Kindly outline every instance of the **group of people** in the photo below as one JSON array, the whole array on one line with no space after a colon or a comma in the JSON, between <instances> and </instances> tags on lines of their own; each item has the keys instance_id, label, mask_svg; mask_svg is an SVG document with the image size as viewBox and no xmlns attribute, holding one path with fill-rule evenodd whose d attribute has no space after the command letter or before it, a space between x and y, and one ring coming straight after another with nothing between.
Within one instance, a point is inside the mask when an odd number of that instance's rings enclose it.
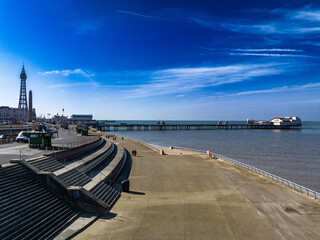
<instances>
[{"instance_id":1,"label":"group of people","mask_svg":"<svg viewBox=\"0 0 320 240\"><path fill-rule=\"evenodd\" d=\"M112 136L112 140L116 141L116 137L114 136ZM120 139L124 140L124 137L123 137ZM108 140L110 136L107 136Z\"/></svg>"},{"instance_id":2,"label":"group of people","mask_svg":"<svg viewBox=\"0 0 320 240\"><path fill-rule=\"evenodd\" d=\"M137 151L136 150L132 150L132 156L136 156L137 155Z\"/></svg>"}]
</instances>

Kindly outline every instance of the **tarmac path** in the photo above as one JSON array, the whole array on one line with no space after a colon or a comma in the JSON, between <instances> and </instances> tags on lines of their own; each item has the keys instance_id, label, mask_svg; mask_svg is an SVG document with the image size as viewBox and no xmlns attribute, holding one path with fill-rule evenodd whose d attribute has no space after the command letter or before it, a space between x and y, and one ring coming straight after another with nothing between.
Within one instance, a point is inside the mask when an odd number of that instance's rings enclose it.
<instances>
[{"instance_id":1,"label":"tarmac path","mask_svg":"<svg viewBox=\"0 0 320 240\"><path fill-rule=\"evenodd\" d=\"M0 144L0 164L9 163L11 159L17 159L21 156L26 159L38 157L42 156L47 150L42 150L29 148L29 143L22 143L12 142L14 143ZM96 136L94 135L86 136L82 136L78 134L73 130L68 130L60 128L58 138L55 133L52 143L55 146L63 147L65 145L72 144L76 144L81 142L85 140L89 141L93 140Z\"/></svg>"},{"instance_id":2,"label":"tarmac path","mask_svg":"<svg viewBox=\"0 0 320 240\"><path fill-rule=\"evenodd\" d=\"M131 192L122 194L120 199L113 208L110 214L98 220L74 239L205 239L266 239L270 240L283 239L320 239L320 203L315 201L276 184L270 180L224 162L217 160L209 160L205 156L182 151L165 149L166 155L161 155L142 144L129 140L122 140L117 138L118 142L130 152L136 148L137 156L133 158L133 164L130 176L130 188Z\"/></svg>"}]
</instances>

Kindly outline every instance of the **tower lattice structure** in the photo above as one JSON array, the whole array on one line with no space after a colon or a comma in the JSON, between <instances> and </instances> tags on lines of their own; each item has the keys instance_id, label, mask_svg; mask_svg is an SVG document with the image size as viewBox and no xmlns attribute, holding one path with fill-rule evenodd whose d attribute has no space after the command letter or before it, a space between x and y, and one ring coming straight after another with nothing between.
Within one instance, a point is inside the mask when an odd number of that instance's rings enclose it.
<instances>
[{"instance_id":1,"label":"tower lattice structure","mask_svg":"<svg viewBox=\"0 0 320 240\"><path fill-rule=\"evenodd\" d=\"M19 103L18 108L23 109L27 110L26 111L27 113L28 107L27 101L26 86L26 82L27 76L25 71L24 64L20 75L21 83L20 92Z\"/></svg>"}]
</instances>

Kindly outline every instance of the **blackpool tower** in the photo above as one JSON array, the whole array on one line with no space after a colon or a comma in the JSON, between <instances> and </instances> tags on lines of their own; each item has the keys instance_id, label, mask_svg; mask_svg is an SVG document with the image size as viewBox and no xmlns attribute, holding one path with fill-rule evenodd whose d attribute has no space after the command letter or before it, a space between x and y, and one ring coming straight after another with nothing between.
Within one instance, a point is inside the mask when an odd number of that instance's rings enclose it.
<instances>
[{"instance_id":1,"label":"blackpool tower","mask_svg":"<svg viewBox=\"0 0 320 240\"><path fill-rule=\"evenodd\" d=\"M24 64L20 75L21 81L20 93L19 102L18 108L21 109L25 109L27 112L28 107L27 106L27 102L26 87L26 83L27 75L26 75L24 66Z\"/></svg>"}]
</instances>

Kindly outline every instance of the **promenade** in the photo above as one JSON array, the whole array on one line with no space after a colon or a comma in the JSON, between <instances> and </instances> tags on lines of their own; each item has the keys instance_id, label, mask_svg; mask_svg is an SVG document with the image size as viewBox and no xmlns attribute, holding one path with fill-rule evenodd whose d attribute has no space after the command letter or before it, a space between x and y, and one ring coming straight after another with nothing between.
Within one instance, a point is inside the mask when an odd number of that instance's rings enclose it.
<instances>
[{"instance_id":1,"label":"promenade","mask_svg":"<svg viewBox=\"0 0 320 240\"><path fill-rule=\"evenodd\" d=\"M11 159L16 159L20 158L20 153L23 158L27 159L42 156L47 150L42 150L29 148L29 143L21 143L13 142L15 143L0 144L0 164L9 163ZM66 145L79 143L85 139L89 141L96 136L81 136L77 134L75 130L68 130L60 128L58 138L56 136L52 140L53 145L61 148Z\"/></svg>"},{"instance_id":2,"label":"promenade","mask_svg":"<svg viewBox=\"0 0 320 240\"><path fill-rule=\"evenodd\" d=\"M265 178L217 160L209 160L205 156L183 151L165 149L166 155L162 155L140 143L129 140L117 138L118 142L130 152L136 148L137 156L133 158L133 164L130 176L130 193L124 193L117 203L112 209L110 214L98 220L74 239L191 239L269 239L320 239L320 203L309 199L279 185Z\"/></svg>"}]
</instances>

